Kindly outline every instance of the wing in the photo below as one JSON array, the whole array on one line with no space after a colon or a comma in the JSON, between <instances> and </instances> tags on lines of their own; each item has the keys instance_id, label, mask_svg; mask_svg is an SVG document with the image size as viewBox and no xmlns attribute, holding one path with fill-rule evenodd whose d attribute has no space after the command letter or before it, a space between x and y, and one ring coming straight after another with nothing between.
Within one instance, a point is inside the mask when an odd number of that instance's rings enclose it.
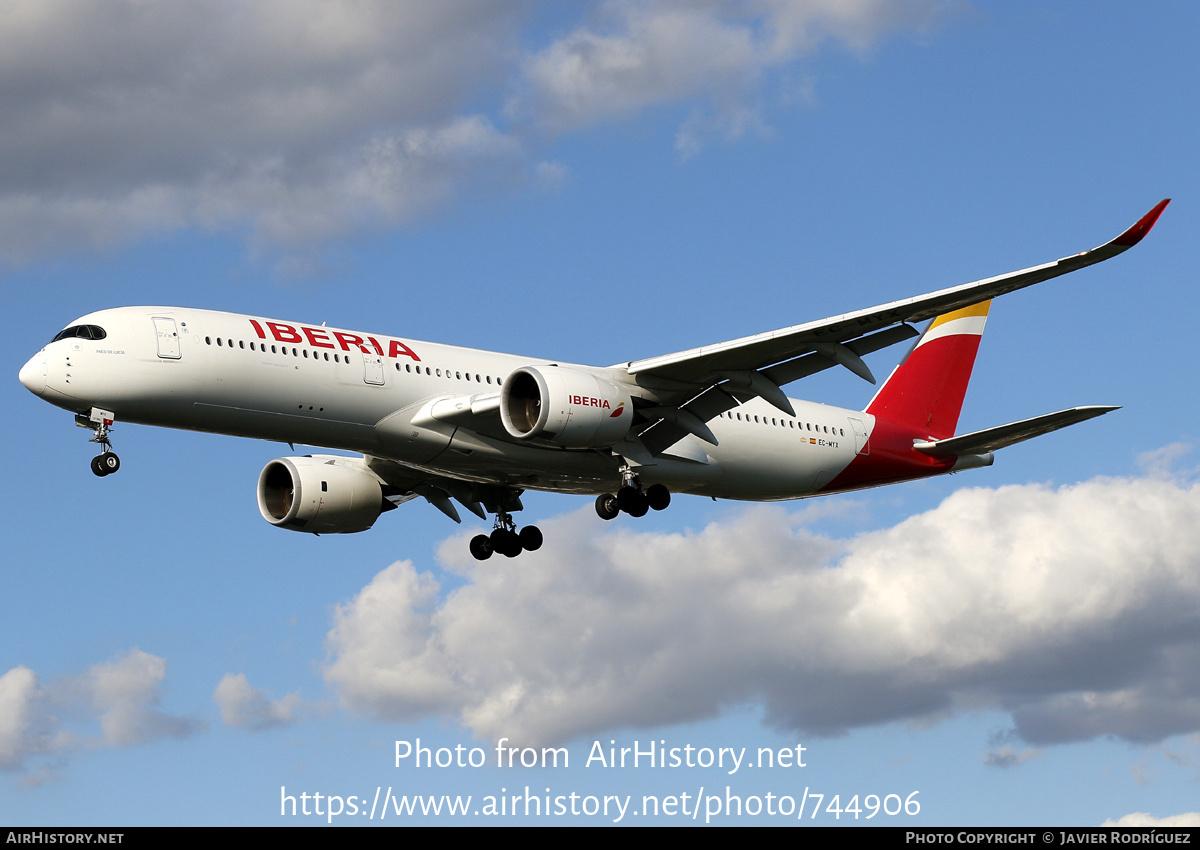
<instances>
[{"instance_id":1,"label":"wing","mask_svg":"<svg viewBox=\"0 0 1200 850\"><path fill-rule=\"evenodd\" d=\"M385 483L385 497L395 505L421 496L455 522L462 522L453 501L456 501L481 518L486 519L485 510L494 514L504 511L513 512L523 509L519 498L523 490L497 484L480 484L424 472L381 457L365 456L364 460L368 468Z\"/></svg>"},{"instance_id":2,"label":"wing","mask_svg":"<svg viewBox=\"0 0 1200 850\"><path fill-rule=\"evenodd\" d=\"M703 347L617 365L643 386L653 390L663 403L639 410L648 423L639 434L650 452L657 454L689 433L709 442L716 442L704 422L756 395L792 416L794 412L779 386L840 364L872 383L876 382L861 356L918 334L911 324L1053 278L1114 257L1137 244L1151 229L1169 202L1166 198L1119 236L1096 248L1046 264L838 316Z\"/></svg>"}]
</instances>

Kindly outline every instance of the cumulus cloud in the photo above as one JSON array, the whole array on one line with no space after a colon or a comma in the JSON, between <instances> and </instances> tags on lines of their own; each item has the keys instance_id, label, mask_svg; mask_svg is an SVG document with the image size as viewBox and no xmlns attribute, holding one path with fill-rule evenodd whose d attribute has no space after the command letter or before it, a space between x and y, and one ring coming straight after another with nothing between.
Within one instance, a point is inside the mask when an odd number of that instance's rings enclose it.
<instances>
[{"instance_id":1,"label":"cumulus cloud","mask_svg":"<svg viewBox=\"0 0 1200 850\"><path fill-rule=\"evenodd\" d=\"M161 685L166 673L166 660L135 648L126 655L111 662L93 666L86 675L75 682L73 688L83 691L89 699L93 710L98 713L104 742L116 746L133 745L164 737L185 737L198 728L197 722L165 714L154 707L159 703Z\"/></svg>"},{"instance_id":2,"label":"cumulus cloud","mask_svg":"<svg viewBox=\"0 0 1200 850\"><path fill-rule=\"evenodd\" d=\"M858 50L891 29L919 26L935 12L936 0L747 0L596 2L571 7L582 19L595 11L595 25L576 27L560 37L528 31L530 3L483 0L277 0L173 2L125 0L83 5L69 0L7 0L0 19L0 259L25 260L55 249L117 245L151 232L189 227L245 230L254 247L293 252L353 231L391 227L425 216L472 192L507 189L562 174L562 165L538 160L539 130L558 133L672 102L707 103L680 132L692 142L711 129L734 135L761 125L758 104L763 74L785 66L826 38Z\"/></svg>"},{"instance_id":3,"label":"cumulus cloud","mask_svg":"<svg viewBox=\"0 0 1200 850\"><path fill-rule=\"evenodd\" d=\"M304 701L295 692L277 700L272 700L262 691L251 686L245 674L225 674L215 690L212 698L219 708L225 725L244 729L261 730L289 725L298 719L305 707Z\"/></svg>"},{"instance_id":4,"label":"cumulus cloud","mask_svg":"<svg viewBox=\"0 0 1200 850\"><path fill-rule=\"evenodd\" d=\"M52 743L48 728L50 719L44 716L41 709L44 697L35 672L21 665L0 676L0 769L12 769L20 767L25 756L50 750Z\"/></svg>"},{"instance_id":5,"label":"cumulus cloud","mask_svg":"<svg viewBox=\"0 0 1200 850\"><path fill-rule=\"evenodd\" d=\"M600 525L585 511L544 525L546 545L516 561L471 562L461 539L448 541L441 558L470 582L443 596L435 579L403 561L390 566L335 614L325 675L348 707L385 719L410 720L429 713L456 718L480 735L533 742L558 742L618 727L650 727L714 716L725 707L759 701L772 726L833 735L855 727L905 720L935 720L961 710L996 708L1010 713L1016 739L1038 746L1110 735L1144 743L1200 728L1200 488L1188 482L1158 477L1096 480L1061 488L1034 485L958 491L934 509L889 528L835 541L811 532L805 514L762 507L691 533L652 534ZM994 751L992 764L1014 764L1032 752Z\"/></svg>"},{"instance_id":6,"label":"cumulus cloud","mask_svg":"<svg viewBox=\"0 0 1200 850\"><path fill-rule=\"evenodd\" d=\"M0 107L5 115L0 140L0 249L10 257L71 245L107 245L154 230L186 226L247 228L259 242L290 246L371 224L393 224L430 210L467 182L524 167L524 153L482 116L462 111L463 102L492 82L510 53L520 6L472 0L402 3L385 0L259 0L250 3L202 2L185 4L123 0L91 7L64 0L11 0L0 17Z\"/></svg>"},{"instance_id":7,"label":"cumulus cloud","mask_svg":"<svg viewBox=\"0 0 1200 850\"><path fill-rule=\"evenodd\" d=\"M166 670L165 660L135 648L119 658L94 666L81 675L64 677L44 686L35 672L21 665L0 676L0 770L21 770L32 757L51 755L60 758L79 748L135 745L166 737L185 737L203 728L199 722L160 711L157 707ZM72 730L67 722L77 716L98 724L98 732ZM31 775L36 783L54 774L47 764Z\"/></svg>"}]
</instances>

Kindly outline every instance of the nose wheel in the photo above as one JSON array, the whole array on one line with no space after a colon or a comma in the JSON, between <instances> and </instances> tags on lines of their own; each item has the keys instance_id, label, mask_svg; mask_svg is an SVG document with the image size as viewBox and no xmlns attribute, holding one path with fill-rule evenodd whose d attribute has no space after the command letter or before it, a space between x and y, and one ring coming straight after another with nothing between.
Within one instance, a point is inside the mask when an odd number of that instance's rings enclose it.
<instances>
[{"instance_id":1,"label":"nose wheel","mask_svg":"<svg viewBox=\"0 0 1200 850\"><path fill-rule=\"evenodd\" d=\"M91 468L94 474L99 477L103 477L118 471L120 467L120 461L117 455L110 451L105 451L100 455L93 458L91 462Z\"/></svg>"},{"instance_id":2,"label":"nose wheel","mask_svg":"<svg viewBox=\"0 0 1200 850\"><path fill-rule=\"evenodd\" d=\"M503 511L497 514L494 531L489 535L478 534L470 541L470 551L474 558L481 561L490 558L493 552L512 558L524 551L534 551L540 548L543 542L543 535L536 526L527 526L518 532L510 514Z\"/></svg>"},{"instance_id":3,"label":"nose wheel","mask_svg":"<svg viewBox=\"0 0 1200 850\"><path fill-rule=\"evenodd\" d=\"M112 412L93 407L88 417L79 414L76 418L76 423L81 427L90 428L93 432L93 437L88 441L100 444L102 453L91 460L91 471L100 478L120 470L120 458L112 451L112 445L109 435L115 420L115 416Z\"/></svg>"}]
</instances>

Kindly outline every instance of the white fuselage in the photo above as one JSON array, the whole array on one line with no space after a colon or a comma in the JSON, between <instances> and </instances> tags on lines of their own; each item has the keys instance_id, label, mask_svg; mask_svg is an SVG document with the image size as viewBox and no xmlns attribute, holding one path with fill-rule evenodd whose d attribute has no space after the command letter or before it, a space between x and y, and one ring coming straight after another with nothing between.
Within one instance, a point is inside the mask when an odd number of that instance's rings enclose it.
<instances>
[{"instance_id":1,"label":"white fuselage","mask_svg":"<svg viewBox=\"0 0 1200 850\"><path fill-rule=\"evenodd\" d=\"M380 457L446 477L539 490L599 494L620 486L619 459L608 449L568 449L510 437L496 415L474 417L469 428L432 410L438 402L495 396L511 371L552 361L215 311L168 307L132 307L98 311L75 322L104 328L105 339L66 338L48 344L22 369L21 381L49 402L81 414L95 407L115 412L115 420L340 449ZM720 444L715 446L689 434L663 457L643 459L642 478L680 492L747 500L790 499L812 494L843 470L864 447L875 421L867 414L793 399L794 418L757 398L707 423ZM619 368L575 367L627 386L633 397L650 397Z\"/></svg>"}]
</instances>

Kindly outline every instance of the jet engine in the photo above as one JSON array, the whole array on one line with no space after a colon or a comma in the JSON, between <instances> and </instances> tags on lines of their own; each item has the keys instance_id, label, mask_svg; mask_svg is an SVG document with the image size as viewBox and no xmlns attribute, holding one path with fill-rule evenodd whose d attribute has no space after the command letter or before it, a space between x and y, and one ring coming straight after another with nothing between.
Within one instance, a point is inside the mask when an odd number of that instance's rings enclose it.
<instances>
[{"instance_id":1,"label":"jet engine","mask_svg":"<svg viewBox=\"0 0 1200 850\"><path fill-rule=\"evenodd\" d=\"M263 518L279 528L311 533L352 533L369 529L381 513L394 506L384 499L380 480L360 462L351 458L323 455L281 458L269 462L260 474L257 489L258 504Z\"/></svg>"},{"instance_id":2,"label":"jet engine","mask_svg":"<svg viewBox=\"0 0 1200 850\"><path fill-rule=\"evenodd\" d=\"M611 446L625 437L632 424L632 400L628 392L611 382L587 372L558 366L531 366L517 369L506 378L501 390L501 416L506 431L515 438L543 440L563 447L582 448Z\"/></svg>"}]
</instances>

